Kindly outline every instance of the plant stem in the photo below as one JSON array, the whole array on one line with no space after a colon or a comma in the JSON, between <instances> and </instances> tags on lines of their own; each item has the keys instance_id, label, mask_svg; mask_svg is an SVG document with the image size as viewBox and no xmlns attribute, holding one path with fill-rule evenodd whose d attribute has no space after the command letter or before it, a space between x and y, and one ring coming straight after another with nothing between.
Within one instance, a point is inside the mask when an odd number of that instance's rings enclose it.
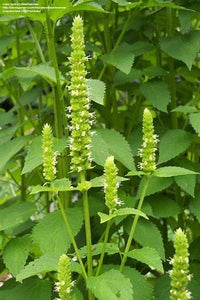
<instances>
[{"instance_id":1,"label":"plant stem","mask_svg":"<svg viewBox=\"0 0 200 300\"><path fill-rule=\"evenodd\" d=\"M55 47L54 30L52 23L49 17L48 12L46 12L46 22L47 36L49 55L51 61L55 71L56 81L56 85L53 86L54 100L54 105L55 125L56 137L60 139L64 137L64 130L67 126L66 121L64 105L62 89L60 81L60 77L57 59ZM64 154L59 157L58 161L58 165L59 177L62 178L66 177L66 176L69 171L69 163L67 150L65 150ZM65 209L66 208L70 206L70 194L66 192L62 192L61 194L61 198L64 204Z\"/></svg>"},{"instance_id":2,"label":"plant stem","mask_svg":"<svg viewBox=\"0 0 200 300\"><path fill-rule=\"evenodd\" d=\"M169 58L169 81L171 96L171 100L170 109L172 110L177 107L176 92L175 71L174 64L174 59L170 57ZM171 37L174 35L174 23L175 13L173 9L169 8L167 11L168 14L167 19L168 17L167 28L168 32L168 36ZM177 112L171 112L171 125L173 129L179 128L178 127Z\"/></svg>"},{"instance_id":3,"label":"plant stem","mask_svg":"<svg viewBox=\"0 0 200 300\"><path fill-rule=\"evenodd\" d=\"M43 64L44 63L46 62L46 61L44 56L39 42L36 34L35 33L35 32L31 24L28 19L27 17L26 22L27 24L30 32L32 36L36 46L39 56Z\"/></svg>"},{"instance_id":4,"label":"plant stem","mask_svg":"<svg viewBox=\"0 0 200 300\"><path fill-rule=\"evenodd\" d=\"M134 219L129 236L125 249L124 254L120 267L120 272L123 272L123 269L125 265L127 259L127 255L129 251L131 244L135 231L138 222L139 216L140 215L135 215ZM141 196L140 200L139 201L137 209L140 210L141 210L143 202L143 201L145 197L149 182L150 176L149 174L145 176L145 181Z\"/></svg>"},{"instance_id":5,"label":"plant stem","mask_svg":"<svg viewBox=\"0 0 200 300\"><path fill-rule=\"evenodd\" d=\"M110 219L107 223L106 228L104 240L102 248L101 257L100 255L99 264L96 272L96 276L98 276L100 272L102 266L105 253L107 241L108 241L109 233L112 222L111 224L111 220Z\"/></svg>"},{"instance_id":6,"label":"plant stem","mask_svg":"<svg viewBox=\"0 0 200 300\"><path fill-rule=\"evenodd\" d=\"M19 67L21 64L21 59L20 44L20 40L18 24L18 20L15 21L16 35L16 41L17 59L17 63ZM24 136L24 122L25 118L24 115L24 111L19 105L18 113L20 128L20 135L23 136ZM26 179L24 174L21 174L21 186L20 184L21 190L21 199L22 201L26 201ZM20 85L18 85L17 94L18 94L17 97L19 100L22 93L22 90ZM24 164L24 157L22 156L21 160L20 158L21 167L21 171L23 170Z\"/></svg>"},{"instance_id":7,"label":"plant stem","mask_svg":"<svg viewBox=\"0 0 200 300\"><path fill-rule=\"evenodd\" d=\"M87 277L88 277L80 255L79 252L74 236L67 218L62 202L59 196L57 195L58 202L61 213L66 226L66 228L70 237L72 243L78 260L81 266L82 272L83 272L83 276L85 279L86 281Z\"/></svg>"},{"instance_id":8,"label":"plant stem","mask_svg":"<svg viewBox=\"0 0 200 300\"><path fill-rule=\"evenodd\" d=\"M88 277L90 277L93 275L92 256L92 247L91 234L90 217L88 200L88 196L87 191L83 191L82 193L83 199L83 210L85 225L86 242L87 252L87 257L88 273ZM86 179L85 171L82 171L80 175L80 182L83 183L87 180ZM88 299L90 300L94 299L92 294L90 290L88 292Z\"/></svg>"}]
</instances>

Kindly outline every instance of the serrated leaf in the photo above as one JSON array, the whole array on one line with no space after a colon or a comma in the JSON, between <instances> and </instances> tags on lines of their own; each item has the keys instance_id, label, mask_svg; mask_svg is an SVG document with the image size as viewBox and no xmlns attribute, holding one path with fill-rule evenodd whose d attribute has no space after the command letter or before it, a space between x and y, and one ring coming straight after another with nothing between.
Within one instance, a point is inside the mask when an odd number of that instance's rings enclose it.
<instances>
[{"instance_id":1,"label":"serrated leaf","mask_svg":"<svg viewBox=\"0 0 200 300\"><path fill-rule=\"evenodd\" d=\"M33 239L39 246L43 254L47 255L60 255L65 252L66 252L70 245L71 241L61 214L59 210L48 214L34 227L32 235ZM83 219L82 212L80 208L70 208L66 213L69 223L74 234L75 237L80 230L82 225Z\"/></svg>"},{"instance_id":2,"label":"serrated leaf","mask_svg":"<svg viewBox=\"0 0 200 300\"><path fill-rule=\"evenodd\" d=\"M114 253L119 253L120 250L119 249L118 245L113 243L107 243L106 246L105 252L109 255L116 254ZM94 256L98 255L102 253L103 245L103 243L99 243L91 246L92 256ZM87 257L87 246L85 246L80 249L79 248L79 252L82 259L83 258ZM75 252L74 255L76 255Z\"/></svg>"},{"instance_id":3,"label":"serrated leaf","mask_svg":"<svg viewBox=\"0 0 200 300\"><path fill-rule=\"evenodd\" d=\"M27 85L27 81L28 83L28 84L32 81L35 76L40 76L48 81L55 83L56 83L56 77L54 68L49 65L50 64L44 63L42 63L37 65L29 67L13 67L4 71L3 76L6 80L7 79L11 77L16 76L20 79L20 81L23 85L23 81L25 81L25 88ZM63 81L64 79L62 75L60 75L60 80Z\"/></svg>"},{"instance_id":4,"label":"serrated leaf","mask_svg":"<svg viewBox=\"0 0 200 300\"><path fill-rule=\"evenodd\" d=\"M148 265L152 268L158 270L158 271L163 273L164 272L161 259L158 253L155 249L148 247L144 247L140 249L135 249L131 251L129 251L127 255L132 258L137 260Z\"/></svg>"},{"instance_id":5,"label":"serrated leaf","mask_svg":"<svg viewBox=\"0 0 200 300\"><path fill-rule=\"evenodd\" d=\"M181 211L181 209L179 205L176 202L169 198L169 196L161 195L160 194L158 195L151 196L150 200L148 197L148 203L151 205L153 213L153 216L164 218L166 218L178 215ZM145 209L144 210L145 212Z\"/></svg>"},{"instance_id":6,"label":"serrated leaf","mask_svg":"<svg viewBox=\"0 0 200 300\"><path fill-rule=\"evenodd\" d=\"M101 58L103 61L104 62L113 66L114 66L126 74L130 74L129 73L133 64L135 55L134 54L132 48L132 46L126 43L122 43L115 52L111 52L110 54L106 54L101 57Z\"/></svg>"},{"instance_id":7,"label":"serrated leaf","mask_svg":"<svg viewBox=\"0 0 200 300\"><path fill-rule=\"evenodd\" d=\"M151 283L149 282L148 281L146 277L140 273L135 269L127 266L125 266L123 272L126 278L129 278L132 284L133 289L133 293L134 297L132 299L142 300L146 299L151 300L155 299L153 297L153 287ZM102 272L109 271L110 269L114 269L118 270L120 266L116 265L103 265L102 268Z\"/></svg>"},{"instance_id":8,"label":"serrated leaf","mask_svg":"<svg viewBox=\"0 0 200 300\"><path fill-rule=\"evenodd\" d=\"M129 279L124 276L124 275L120 273L120 271L112 269L108 271L97 277L91 277L87 279L87 286L93 293L97 299L102 300L108 299L117 300L117 299L122 300L126 299L128 300L132 300L133 298L133 294L132 285Z\"/></svg>"},{"instance_id":9,"label":"serrated leaf","mask_svg":"<svg viewBox=\"0 0 200 300\"><path fill-rule=\"evenodd\" d=\"M3 254L3 260L6 266L11 273L14 277L21 271L25 264L28 257L30 244L31 244L31 240L30 235L26 235L26 236L14 238L9 241L4 249Z\"/></svg>"},{"instance_id":10,"label":"serrated leaf","mask_svg":"<svg viewBox=\"0 0 200 300\"><path fill-rule=\"evenodd\" d=\"M94 79L87 79L87 83L89 88L89 94L90 100L95 102L101 105L105 104L104 103L104 99L105 91L106 87L104 82L100 80Z\"/></svg>"},{"instance_id":11,"label":"serrated leaf","mask_svg":"<svg viewBox=\"0 0 200 300\"><path fill-rule=\"evenodd\" d=\"M140 90L144 97L156 108L161 111L166 112L167 112L167 105L169 104L170 100L170 94L169 89L167 84L161 81L152 81L150 82L146 82L144 83L140 86Z\"/></svg>"},{"instance_id":12,"label":"serrated leaf","mask_svg":"<svg viewBox=\"0 0 200 300\"><path fill-rule=\"evenodd\" d=\"M164 178L152 177L151 175L149 182L148 188L147 189L146 196L148 196L154 194L163 190L169 187L173 182L172 178ZM140 198L144 185L145 178L142 178L141 182L140 183L138 191L137 198Z\"/></svg>"},{"instance_id":13,"label":"serrated leaf","mask_svg":"<svg viewBox=\"0 0 200 300\"><path fill-rule=\"evenodd\" d=\"M125 207L127 208L122 208L117 210L113 213L108 215L100 212L97 214L99 215L101 219L101 223L107 222L108 221L118 216L133 215L131 214L136 215L137 215L141 216L146 219L148 219L148 218L142 211L132 208L131 208Z\"/></svg>"},{"instance_id":14,"label":"serrated leaf","mask_svg":"<svg viewBox=\"0 0 200 300\"><path fill-rule=\"evenodd\" d=\"M151 222L140 218L137 225L134 236L135 241L144 247L149 247L157 250L157 251L162 259L163 260L165 260L165 255L163 243L161 234L157 227ZM129 235L132 224L132 220L128 220L130 221L125 225L125 229L128 233Z\"/></svg>"},{"instance_id":15,"label":"serrated leaf","mask_svg":"<svg viewBox=\"0 0 200 300\"><path fill-rule=\"evenodd\" d=\"M25 158L25 162L24 167L22 171L22 175L23 174L33 171L34 169L42 164L42 142L41 137L36 137L33 141L28 150L28 152ZM68 142L66 138L60 139L58 139L54 138L53 141L54 145L53 146L55 152L56 150L59 154L60 153L67 147Z\"/></svg>"},{"instance_id":16,"label":"serrated leaf","mask_svg":"<svg viewBox=\"0 0 200 300\"><path fill-rule=\"evenodd\" d=\"M101 176L99 176L94 178L90 180L90 182L93 188L94 187L100 187L104 186L104 180L105 182L104 175ZM117 181L120 185L120 183L128 180L128 179L123 177L117 176Z\"/></svg>"},{"instance_id":17,"label":"serrated leaf","mask_svg":"<svg viewBox=\"0 0 200 300\"><path fill-rule=\"evenodd\" d=\"M192 174L198 174L198 173L184 168L173 166L167 166L157 169L153 174L153 176L158 177L167 177L182 176Z\"/></svg>"},{"instance_id":18,"label":"serrated leaf","mask_svg":"<svg viewBox=\"0 0 200 300\"><path fill-rule=\"evenodd\" d=\"M128 172L126 176L140 176L145 174L145 172L141 171L131 171L129 172Z\"/></svg>"},{"instance_id":19,"label":"serrated leaf","mask_svg":"<svg viewBox=\"0 0 200 300\"><path fill-rule=\"evenodd\" d=\"M36 194L42 192L49 192L56 193L64 191L68 191L71 190L71 182L66 178L60 178L62 179L57 179L51 183L53 184L48 186L47 185L41 186L40 185L34 186L31 192L31 194Z\"/></svg>"},{"instance_id":20,"label":"serrated leaf","mask_svg":"<svg viewBox=\"0 0 200 300\"><path fill-rule=\"evenodd\" d=\"M174 130L169 130L161 137L159 145L159 157L158 164L168 161L173 158L184 152L191 144L193 140L193 135L190 133L180 129L172 129Z\"/></svg>"},{"instance_id":21,"label":"serrated leaf","mask_svg":"<svg viewBox=\"0 0 200 300\"><path fill-rule=\"evenodd\" d=\"M114 155L115 159L119 161L126 167L130 170L135 170L135 167L130 147L128 143L123 136L118 132L112 129L105 129L101 128L96 130L96 134L97 136L96 138L92 140L92 155L94 159L96 162L98 161L100 165L104 166L105 162L105 159L110 155ZM102 155L100 160L99 157L99 151L103 151L101 153L105 152L107 154ZM102 144L97 144L99 145L95 144L101 140L101 138L104 142L102 146ZM103 158L104 155L104 160Z\"/></svg>"},{"instance_id":22,"label":"serrated leaf","mask_svg":"<svg viewBox=\"0 0 200 300\"><path fill-rule=\"evenodd\" d=\"M3 287L1 287L0 292L0 299L3 300L23 300L27 299L32 300L51 300L51 285L49 281L47 280L43 280L36 278L26 279L21 285L21 283L15 284L17 283L13 282L13 286L10 282L10 280L4 283Z\"/></svg>"},{"instance_id":23,"label":"serrated leaf","mask_svg":"<svg viewBox=\"0 0 200 300\"><path fill-rule=\"evenodd\" d=\"M200 194L198 193L197 193L195 198L191 199L189 206L191 211L197 219L200 224L200 208L199 210L200 204Z\"/></svg>"},{"instance_id":24,"label":"serrated leaf","mask_svg":"<svg viewBox=\"0 0 200 300\"><path fill-rule=\"evenodd\" d=\"M28 136L22 136L24 137L19 137L7 142L0 145L0 154L1 160L0 171L1 173L4 169L4 168L11 158L21 150L27 143L30 139L30 137Z\"/></svg>"},{"instance_id":25,"label":"serrated leaf","mask_svg":"<svg viewBox=\"0 0 200 300\"><path fill-rule=\"evenodd\" d=\"M108 149L107 143L105 142L100 133L96 132L97 133L92 136L92 149L91 147L92 156L93 160L99 165L104 166L106 160L109 155L110 157L110 152Z\"/></svg>"},{"instance_id":26,"label":"serrated leaf","mask_svg":"<svg viewBox=\"0 0 200 300\"><path fill-rule=\"evenodd\" d=\"M172 112L176 112L187 113L192 113L197 112L197 109L194 107L187 105L181 105L172 110Z\"/></svg>"},{"instance_id":27,"label":"serrated leaf","mask_svg":"<svg viewBox=\"0 0 200 300\"><path fill-rule=\"evenodd\" d=\"M9 45L12 41L14 37L12 36L2 36L0 39L0 55L1 57Z\"/></svg>"},{"instance_id":28,"label":"serrated leaf","mask_svg":"<svg viewBox=\"0 0 200 300\"><path fill-rule=\"evenodd\" d=\"M180 60L184 62L187 66L189 70L191 70L192 65L197 53L200 49L200 32L198 31L193 31L182 35L171 37L165 38L160 41L160 46L162 50L170 56L178 60Z\"/></svg>"},{"instance_id":29,"label":"serrated leaf","mask_svg":"<svg viewBox=\"0 0 200 300\"><path fill-rule=\"evenodd\" d=\"M155 284L155 291L154 289L155 299L158 300L169 300L170 296L170 279L169 275L165 274L163 274L163 275L157 278Z\"/></svg>"},{"instance_id":30,"label":"serrated leaf","mask_svg":"<svg viewBox=\"0 0 200 300\"><path fill-rule=\"evenodd\" d=\"M198 113L193 113L189 115L189 119L192 126L197 133L200 134L200 112Z\"/></svg>"},{"instance_id":31,"label":"serrated leaf","mask_svg":"<svg viewBox=\"0 0 200 300\"><path fill-rule=\"evenodd\" d=\"M194 197L194 194L196 182L196 175L191 175L192 174L188 175L182 176L177 176L175 177L175 181L179 187L193 197Z\"/></svg>"},{"instance_id":32,"label":"serrated leaf","mask_svg":"<svg viewBox=\"0 0 200 300\"><path fill-rule=\"evenodd\" d=\"M0 211L0 230L4 230L10 228L12 228L24 222L34 214L36 210L36 208L34 204L29 202L25 202L25 203L16 204L5 208L1 210Z\"/></svg>"},{"instance_id":33,"label":"serrated leaf","mask_svg":"<svg viewBox=\"0 0 200 300\"><path fill-rule=\"evenodd\" d=\"M59 256L49 255L44 255L37 259L36 259L28 264L17 276L16 279L17 281L21 282L25 279L35 275L40 274L44 272L57 271L58 265Z\"/></svg>"}]
</instances>

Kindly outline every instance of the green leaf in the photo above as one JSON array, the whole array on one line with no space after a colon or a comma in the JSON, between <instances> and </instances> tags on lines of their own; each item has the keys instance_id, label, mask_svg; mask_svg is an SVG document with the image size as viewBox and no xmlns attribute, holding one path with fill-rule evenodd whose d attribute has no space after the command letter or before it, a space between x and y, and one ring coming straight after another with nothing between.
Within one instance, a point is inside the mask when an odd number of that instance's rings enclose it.
<instances>
[{"instance_id":1,"label":"green leaf","mask_svg":"<svg viewBox=\"0 0 200 300\"><path fill-rule=\"evenodd\" d=\"M0 211L0 230L4 230L10 228L12 228L24 222L34 214L36 210L36 208L34 204L29 202L23 202L25 203L16 204L5 208L1 210Z\"/></svg>"},{"instance_id":2,"label":"green leaf","mask_svg":"<svg viewBox=\"0 0 200 300\"><path fill-rule=\"evenodd\" d=\"M31 194L36 194L42 192L48 192L57 193L61 191L70 191L71 189L71 182L66 178L60 178L62 179L57 179L51 184L53 185L45 186L39 186L41 185L34 186L31 192Z\"/></svg>"},{"instance_id":3,"label":"green leaf","mask_svg":"<svg viewBox=\"0 0 200 300\"><path fill-rule=\"evenodd\" d=\"M144 247L140 249L135 249L129 252L128 253L128 257L130 257L148 265L153 269L155 269L158 271L163 273L164 272L161 259L158 253L155 249L148 247Z\"/></svg>"},{"instance_id":4,"label":"green leaf","mask_svg":"<svg viewBox=\"0 0 200 300\"><path fill-rule=\"evenodd\" d=\"M163 274L163 275L157 278L155 284L155 291L154 289L155 299L158 300L169 300L170 298L170 278L168 274Z\"/></svg>"},{"instance_id":5,"label":"green leaf","mask_svg":"<svg viewBox=\"0 0 200 300\"><path fill-rule=\"evenodd\" d=\"M189 206L191 211L197 219L200 224L200 209L199 211L200 203L200 196L199 191L198 189L198 193L197 193L195 198L191 199Z\"/></svg>"},{"instance_id":6,"label":"green leaf","mask_svg":"<svg viewBox=\"0 0 200 300\"><path fill-rule=\"evenodd\" d=\"M31 244L31 240L30 235L26 235L26 236L14 238L9 241L4 249L3 254L3 260L6 266L11 273L14 277L21 271L25 264L28 257L30 244Z\"/></svg>"},{"instance_id":7,"label":"green leaf","mask_svg":"<svg viewBox=\"0 0 200 300\"><path fill-rule=\"evenodd\" d=\"M163 190L169 187L173 182L172 178L166 178L150 177L150 179L146 194L146 196L148 196L154 194ZM138 199L139 197L140 199L143 188L145 179L146 178L142 178L141 182L139 186L137 197Z\"/></svg>"},{"instance_id":8,"label":"green leaf","mask_svg":"<svg viewBox=\"0 0 200 300\"><path fill-rule=\"evenodd\" d=\"M33 171L34 169L42 164L42 142L41 137L36 137L33 141L28 150L28 152L25 158L25 162L24 167L22 171L22 175L23 174ZM54 138L53 140L54 144L53 147L55 152L56 150L58 153L62 153L63 150L67 147L68 143L67 138L59 139Z\"/></svg>"},{"instance_id":9,"label":"green leaf","mask_svg":"<svg viewBox=\"0 0 200 300\"><path fill-rule=\"evenodd\" d=\"M2 36L0 39L0 56L2 56L11 42L12 42L13 38L13 36Z\"/></svg>"},{"instance_id":10,"label":"green leaf","mask_svg":"<svg viewBox=\"0 0 200 300\"><path fill-rule=\"evenodd\" d=\"M43 280L36 278L26 279L21 285L21 283L15 284L11 284L9 279L8 281L4 283L3 287L1 287L0 292L0 299L3 300L26 300L24 299L33 300L51 300L51 285L49 281L44 279L45 280Z\"/></svg>"},{"instance_id":11,"label":"green leaf","mask_svg":"<svg viewBox=\"0 0 200 300\"><path fill-rule=\"evenodd\" d=\"M0 171L1 173L4 169L6 165L12 157L20 151L27 143L30 139L30 137L28 136L22 136L24 137L19 137L7 142L0 145L0 154L1 160Z\"/></svg>"},{"instance_id":12,"label":"green leaf","mask_svg":"<svg viewBox=\"0 0 200 300\"><path fill-rule=\"evenodd\" d=\"M59 210L48 214L34 227L32 235L33 239L39 246L43 254L48 255L60 255L65 252L66 252L70 245L71 241L61 214ZM66 213L69 223L74 234L75 237L80 230L82 226L83 219L82 212L80 208L70 208Z\"/></svg>"},{"instance_id":13,"label":"green leaf","mask_svg":"<svg viewBox=\"0 0 200 300\"><path fill-rule=\"evenodd\" d=\"M182 176L177 176L175 177L175 181L179 187L193 197L194 197L194 194L196 182L196 175L191 175L192 174L188 175Z\"/></svg>"},{"instance_id":14,"label":"green leaf","mask_svg":"<svg viewBox=\"0 0 200 300\"><path fill-rule=\"evenodd\" d=\"M189 119L192 126L196 132L196 133L200 134L200 112L198 113L193 113L189 115Z\"/></svg>"},{"instance_id":15,"label":"green leaf","mask_svg":"<svg viewBox=\"0 0 200 300\"><path fill-rule=\"evenodd\" d=\"M126 176L140 176L145 174L145 172L141 171L131 171L129 172L128 172Z\"/></svg>"},{"instance_id":16,"label":"green leaf","mask_svg":"<svg viewBox=\"0 0 200 300\"><path fill-rule=\"evenodd\" d=\"M140 90L144 97L156 108L161 111L166 112L167 112L167 105L169 104L170 100L170 94L169 89L167 84L161 81L152 81L150 82L146 82L144 83L140 86Z\"/></svg>"},{"instance_id":17,"label":"green leaf","mask_svg":"<svg viewBox=\"0 0 200 300\"><path fill-rule=\"evenodd\" d=\"M136 42L131 45L132 49L133 52L135 56L139 56L145 54L145 53L150 51L154 49L154 45L148 42L144 41L140 41Z\"/></svg>"},{"instance_id":18,"label":"green leaf","mask_svg":"<svg viewBox=\"0 0 200 300\"><path fill-rule=\"evenodd\" d=\"M153 297L153 287L151 283L149 281L148 283L147 277L146 277L138 272L136 269L129 267L125 266L123 272L126 278L129 278L132 284L133 289L133 293L134 297L132 299L142 300L146 299L151 300L155 299ZM118 270L120 266L116 265L112 265L108 264L110 265L103 265L102 268L102 272L105 272L110 270L111 269Z\"/></svg>"},{"instance_id":19,"label":"green leaf","mask_svg":"<svg viewBox=\"0 0 200 300\"><path fill-rule=\"evenodd\" d=\"M200 49L200 32L198 31L193 31L182 35L181 35L174 37L170 37L161 39L160 44L161 49L167 54L172 57L178 60L180 60L186 64L189 70L191 70L192 65L197 53Z\"/></svg>"},{"instance_id":20,"label":"green leaf","mask_svg":"<svg viewBox=\"0 0 200 300\"><path fill-rule=\"evenodd\" d=\"M93 293L97 299L102 300L108 299L117 300L122 300L126 299L127 300L131 300L133 299L133 295L132 284L131 285L130 279L126 278L123 274L120 273L120 271L111 269L110 271L106 272L101 275L97 277L91 277L87 279L87 288L89 288Z\"/></svg>"},{"instance_id":21,"label":"green leaf","mask_svg":"<svg viewBox=\"0 0 200 300\"><path fill-rule=\"evenodd\" d=\"M187 113L192 113L197 112L197 109L194 107L187 105L181 105L172 110L172 112L176 112Z\"/></svg>"},{"instance_id":22,"label":"green leaf","mask_svg":"<svg viewBox=\"0 0 200 300\"><path fill-rule=\"evenodd\" d=\"M103 138L100 133L96 132L97 133L92 136L92 149L91 147L92 156L93 160L99 165L104 166L106 160L109 155L110 157L110 152L107 144Z\"/></svg>"},{"instance_id":23,"label":"green leaf","mask_svg":"<svg viewBox=\"0 0 200 300\"><path fill-rule=\"evenodd\" d=\"M148 197L148 203L151 205L153 213L153 216L157 217L166 218L178 215L181 211L181 209L179 205L176 202L169 198L169 196L162 195L158 194L160 195L155 195L150 198L150 200ZM145 212L145 209L144 210Z\"/></svg>"},{"instance_id":24,"label":"green leaf","mask_svg":"<svg viewBox=\"0 0 200 300\"><path fill-rule=\"evenodd\" d=\"M87 79L87 83L89 88L89 96L91 100L101 105L105 104L104 103L104 99L105 91L106 87L104 82L96 79Z\"/></svg>"},{"instance_id":25,"label":"green leaf","mask_svg":"<svg viewBox=\"0 0 200 300\"><path fill-rule=\"evenodd\" d=\"M118 216L132 215L132 214L141 216L146 219L148 219L148 218L142 211L132 208L131 208L125 207L127 208L122 208L117 210L113 213L108 215L100 212L97 214L99 215L101 219L101 223L107 222L108 221Z\"/></svg>"},{"instance_id":26,"label":"green leaf","mask_svg":"<svg viewBox=\"0 0 200 300\"><path fill-rule=\"evenodd\" d=\"M28 84L32 81L35 76L40 76L49 82L53 82L56 83L56 77L54 68L49 65L50 64L44 63L42 63L37 65L29 67L13 67L4 71L3 75L4 79L7 79L11 77L16 76L20 79L20 83L25 84L25 90ZM63 76L60 73L60 79L62 83L64 80Z\"/></svg>"},{"instance_id":27,"label":"green leaf","mask_svg":"<svg viewBox=\"0 0 200 300\"><path fill-rule=\"evenodd\" d=\"M192 174L198 174L198 173L184 168L173 166L167 166L157 169L153 174L153 176L158 177L167 177L180 176Z\"/></svg>"},{"instance_id":28,"label":"green leaf","mask_svg":"<svg viewBox=\"0 0 200 300\"><path fill-rule=\"evenodd\" d=\"M114 243L107 243L106 246L105 252L109 255L115 254L120 252L119 249L118 245ZM97 244L93 244L91 247L92 252L92 256L94 256L98 255L102 253L103 245L103 243L99 243ZM87 257L87 246L85 246L80 249L79 248L79 252L82 259L83 258ZM76 256L75 252L74 255Z\"/></svg>"},{"instance_id":29,"label":"green leaf","mask_svg":"<svg viewBox=\"0 0 200 300\"><path fill-rule=\"evenodd\" d=\"M149 247L157 250L157 251L162 259L163 260L165 260L165 255L163 243L161 234L157 227L151 222L140 218L137 225L134 237L135 241L144 247ZM125 229L129 235L132 224L132 220L128 220L130 221L125 225Z\"/></svg>"},{"instance_id":30,"label":"green leaf","mask_svg":"<svg viewBox=\"0 0 200 300\"><path fill-rule=\"evenodd\" d=\"M111 52L110 54L106 54L101 57L102 61L110 65L114 66L126 74L130 74L129 73L133 64L135 55L134 54L132 48L132 46L126 43L122 43L115 52Z\"/></svg>"},{"instance_id":31,"label":"green leaf","mask_svg":"<svg viewBox=\"0 0 200 300\"><path fill-rule=\"evenodd\" d=\"M90 182L93 188L94 187L100 187L104 186L104 175L100 176L94 178L90 180ZM128 180L128 179L123 177L117 176L117 182L120 183Z\"/></svg>"},{"instance_id":32,"label":"green leaf","mask_svg":"<svg viewBox=\"0 0 200 300\"><path fill-rule=\"evenodd\" d=\"M59 256L50 255L46 255L45 253L45 255L31 262L17 275L16 280L21 282L25 279L35 275L40 274L44 272L57 271L58 265Z\"/></svg>"},{"instance_id":33,"label":"green leaf","mask_svg":"<svg viewBox=\"0 0 200 300\"><path fill-rule=\"evenodd\" d=\"M174 130L169 130L161 137L159 145L159 157L158 164L168 161L173 158L184 152L191 144L193 140L193 135L190 133L180 129L172 129Z\"/></svg>"},{"instance_id":34,"label":"green leaf","mask_svg":"<svg viewBox=\"0 0 200 300\"><path fill-rule=\"evenodd\" d=\"M96 135L101 137L92 140L92 155L96 163L98 159L98 161L103 167L105 163L105 160L109 155L113 155L114 156L116 160L120 161L124 166L130 170L135 170L135 167L130 147L128 143L125 139L123 135L122 135L118 132L112 129L105 129L101 128L96 130ZM101 153L105 152L106 154L105 156L104 154L105 159L99 160L99 151L103 151ZM101 138L104 142L102 146L102 144L96 144ZM101 158L104 158L102 154Z\"/></svg>"}]
</instances>

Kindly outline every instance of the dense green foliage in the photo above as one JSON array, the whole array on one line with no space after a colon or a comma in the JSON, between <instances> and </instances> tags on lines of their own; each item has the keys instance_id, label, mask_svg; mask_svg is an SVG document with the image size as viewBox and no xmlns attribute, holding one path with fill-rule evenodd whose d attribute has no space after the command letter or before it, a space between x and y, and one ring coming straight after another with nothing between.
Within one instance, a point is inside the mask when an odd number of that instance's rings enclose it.
<instances>
[{"instance_id":1,"label":"dense green foliage","mask_svg":"<svg viewBox=\"0 0 200 300\"><path fill-rule=\"evenodd\" d=\"M200 113L199 90L200 62L200 3L194 0L183 1L145 0L136 1L116 0L77 1L65 0L39 0L35 1L0 1L4 3L36 3L41 7L40 12L29 11L11 12L0 5L0 190L0 280L4 282L0 290L0 300L49 300L59 297L58 288L65 286L62 278L67 278L65 283L68 290L61 289L61 300L69 296L73 300L91 299L110 300L170 300L170 260L174 255L174 232L181 227L189 245L189 266L184 267L192 277L187 287L194 300L200 299L200 161ZM73 20L77 15L81 21L78 35L71 36ZM149 125L144 125L144 111L148 113ZM149 159L150 169L144 169L146 159ZM183 267L176 264L180 275ZM81 37L82 23L85 37ZM45 127L48 132L44 138Z\"/></svg>"}]
</instances>

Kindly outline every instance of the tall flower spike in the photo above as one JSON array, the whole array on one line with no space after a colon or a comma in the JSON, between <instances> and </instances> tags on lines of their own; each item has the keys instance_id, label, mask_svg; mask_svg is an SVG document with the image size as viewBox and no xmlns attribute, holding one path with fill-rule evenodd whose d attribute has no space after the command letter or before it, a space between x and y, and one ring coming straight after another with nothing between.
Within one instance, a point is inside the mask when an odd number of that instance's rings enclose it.
<instances>
[{"instance_id":1,"label":"tall flower spike","mask_svg":"<svg viewBox=\"0 0 200 300\"><path fill-rule=\"evenodd\" d=\"M42 139L43 159L43 172L44 178L48 181L52 181L55 179L56 169L56 154L53 150L53 139L52 130L49 124L45 124L43 128L42 135Z\"/></svg>"},{"instance_id":2,"label":"tall flower spike","mask_svg":"<svg viewBox=\"0 0 200 300\"><path fill-rule=\"evenodd\" d=\"M139 151L139 155L142 159L142 161L139 165L140 169L144 171L145 172L153 172L156 168L156 164L155 162L156 158L155 153L157 149L156 146L158 140L156 134L154 134L154 128L152 115L150 111L146 108L144 109L143 118L143 142L142 147Z\"/></svg>"},{"instance_id":3,"label":"tall flower spike","mask_svg":"<svg viewBox=\"0 0 200 300\"><path fill-rule=\"evenodd\" d=\"M173 266L173 268L169 273L171 277L171 281L170 300L178 300L176 299L186 300L191 299L191 294L187 289L188 282L191 278L191 275L189 275L189 262L188 243L187 238L184 232L179 228L175 233L175 241L174 245L175 249L175 253L173 258L170 262Z\"/></svg>"},{"instance_id":4,"label":"tall flower spike","mask_svg":"<svg viewBox=\"0 0 200 300\"><path fill-rule=\"evenodd\" d=\"M84 42L83 26L83 22L82 17L78 16L74 18L72 29L71 43L72 51L70 59L71 67L70 76L71 74L71 83L69 89L70 95L70 99L71 107L67 107L71 118L71 124L70 129L71 133L70 144L71 166L72 171L79 172L89 169L91 166L91 127L93 115L89 111L90 103L88 91L88 87L86 81L86 76L87 72L85 68L85 63L87 60L84 50L85 47Z\"/></svg>"},{"instance_id":5,"label":"tall flower spike","mask_svg":"<svg viewBox=\"0 0 200 300\"><path fill-rule=\"evenodd\" d=\"M113 156L109 156L106 160L104 170L105 181L104 182L104 188L105 194L106 206L110 209L108 210L112 210L118 205L116 204L120 204L118 198L118 188L117 175L118 171L116 166L114 162L114 158Z\"/></svg>"},{"instance_id":6,"label":"tall flower spike","mask_svg":"<svg viewBox=\"0 0 200 300\"><path fill-rule=\"evenodd\" d=\"M72 280L71 280L70 261L69 257L66 255L64 254L60 256L58 264L58 281L56 284L56 290L59 294L60 300L67 300L71 299L70 294L72 290L73 284Z\"/></svg>"}]
</instances>

